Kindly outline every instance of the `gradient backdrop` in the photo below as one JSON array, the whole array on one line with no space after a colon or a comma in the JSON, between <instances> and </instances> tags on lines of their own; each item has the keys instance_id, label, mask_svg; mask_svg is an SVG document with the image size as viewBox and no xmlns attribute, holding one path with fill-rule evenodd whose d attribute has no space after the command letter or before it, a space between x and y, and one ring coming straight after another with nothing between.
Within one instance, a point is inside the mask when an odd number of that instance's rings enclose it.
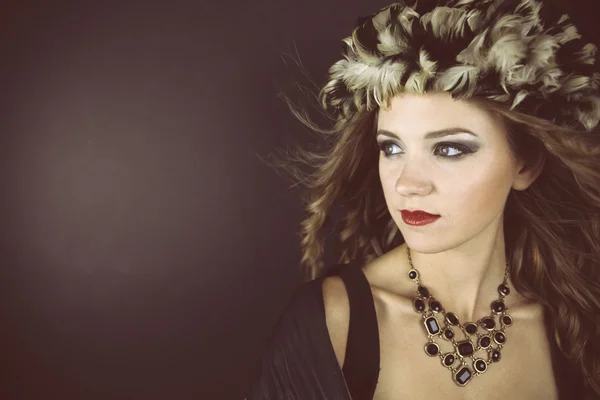
<instances>
[{"instance_id":1,"label":"gradient backdrop","mask_svg":"<svg viewBox=\"0 0 600 400\"><path fill-rule=\"evenodd\" d=\"M0 7L0 347L0 400L212 399L242 399L268 333L296 284L299 247L296 231L303 215L299 196L259 158L293 143L312 145L316 141L291 116L277 94L302 76L286 54L296 54L318 84L324 84L328 66L339 58L342 38L350 33L358 16L368 15L387 5L387 1L296 0L222 1L4 1ZM564 6L585 5L576 16L587 20L586 29L598 36L590 2L580 0ZM333 250L327 249L327 262L335 261Z\"/></svg>"}]
</instances>

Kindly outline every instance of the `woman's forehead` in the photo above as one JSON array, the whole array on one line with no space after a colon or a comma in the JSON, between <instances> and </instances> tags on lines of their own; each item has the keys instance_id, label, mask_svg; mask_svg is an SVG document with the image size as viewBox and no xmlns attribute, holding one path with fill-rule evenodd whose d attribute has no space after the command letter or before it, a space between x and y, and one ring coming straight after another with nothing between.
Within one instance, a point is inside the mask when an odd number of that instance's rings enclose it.
<instances>
[{"instance_id":1,"label":"woman's forehead","mask_svg":"<svg viewBox=\"0 0 600 400\"><path fill-rule=\"evenodd\" d=\"M462 126L469 129L482 130L498 129L502 127L501 119L490 112L469 101L453 99L450 94L446 93L425 94L425 95L408 93L396 96L389 101L389 108L382 107L378 110L377 125L379 129L392 129L402 127L402 131L429 131L443 129L450 127Z\"/></svg>"}]
</instances>

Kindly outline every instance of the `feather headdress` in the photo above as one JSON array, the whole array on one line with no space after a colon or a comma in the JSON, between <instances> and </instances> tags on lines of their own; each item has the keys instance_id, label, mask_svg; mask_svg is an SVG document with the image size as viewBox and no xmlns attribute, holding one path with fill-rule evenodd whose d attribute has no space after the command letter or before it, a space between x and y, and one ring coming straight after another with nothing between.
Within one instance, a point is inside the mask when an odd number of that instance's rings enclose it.
<instances>
[{"instance_id":1,"label":"feather headdress","mask_svg":"<svg viewBox=\"0 0 600 400\"><path fill-rule=\"evenodd\" d=\"M321 105L326 109L333 108L338 120L347 120L356 112L365 107L369 110L386 103L395 95L404 92L423 93L446 91L456 98L483 97L506 104L512 109L550 120L558 124L584 128L589 131L596 127L600 119L599 73L595 67L596 45L584 41L567 14L554 13L539 0L439 0L437 6L416 1L410 6L403 0L385 7L370 17L360 19L351 36L344 39L343 58L329 68L330 80L320 92Z\"/></svg>"}]
</instances>

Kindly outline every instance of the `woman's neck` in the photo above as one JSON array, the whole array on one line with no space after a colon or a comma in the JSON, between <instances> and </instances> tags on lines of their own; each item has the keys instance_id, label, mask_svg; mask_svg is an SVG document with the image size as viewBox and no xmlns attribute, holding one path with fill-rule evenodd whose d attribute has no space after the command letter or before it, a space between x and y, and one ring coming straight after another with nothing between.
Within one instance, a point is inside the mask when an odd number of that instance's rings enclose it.
<instances>
[{"instance_id":1,"label":"woman's neck","mask_svg":"<svg viewBox=\"0 0 600 400\"><path fill-rule=\"evenodd\" d=\"M419 271L421 284L427 287L432 295L441 303L445 310L453 312L464 322L476 320L490 313L490 303L498 298L499 294L497 288L503 282L506 268L505 247L502 222L498 228L480 233L477 237L454 248L438 253L420 253L414 249L410 250L413 266ZM405 242L397 250L400 257L408 258ZM509 280L509 286L514 294L513 285Z\"/></svg>"}]
</instances>

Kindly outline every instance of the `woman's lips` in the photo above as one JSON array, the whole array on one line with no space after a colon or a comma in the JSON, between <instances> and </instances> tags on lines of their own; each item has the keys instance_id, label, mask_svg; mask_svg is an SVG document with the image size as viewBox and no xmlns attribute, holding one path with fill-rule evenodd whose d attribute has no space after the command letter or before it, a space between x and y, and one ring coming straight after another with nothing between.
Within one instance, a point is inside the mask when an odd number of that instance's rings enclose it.
<instances>
[{"instance_id":1,"label":"woman's lips","mask_svg":"<svg viewBox=\"0 0 600 400\"><path fill-rule=\"evenodd\" d=\"M433 215L423 211L419 210L412 211L405 210L401 210L402 219L407 225L416 226L420 226L429 224L437 220L441 215Z\"/></svg>"}]
</instances>

